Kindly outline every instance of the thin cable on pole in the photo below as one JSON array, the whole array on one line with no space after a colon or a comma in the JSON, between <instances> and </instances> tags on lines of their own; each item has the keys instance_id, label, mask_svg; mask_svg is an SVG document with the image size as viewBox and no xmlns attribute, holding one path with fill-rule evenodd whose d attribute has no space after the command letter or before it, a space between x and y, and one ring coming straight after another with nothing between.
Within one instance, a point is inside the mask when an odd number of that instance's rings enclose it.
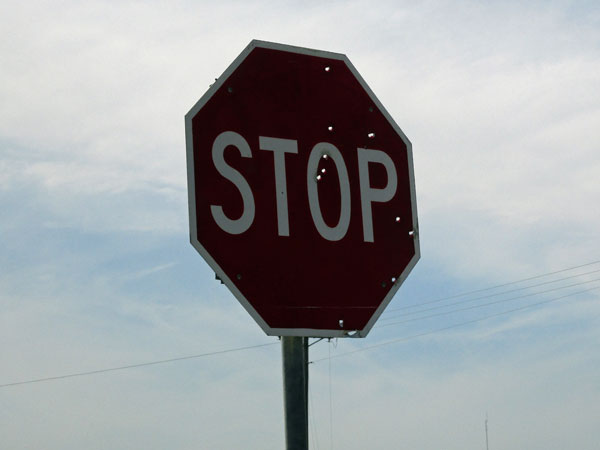
<instances>
[{"instance_id":1,"label":"thin cable on pole","mask_svg":"<svg viewBox=\"0 0 600 450\"><path fill-rule=\"evenodd\" d=\"M62 375L35 379L10 383L0 384L0 388L12 386L36 383L84 376L104 373L162 364L186 360L229 353L258 348L280 344L277 342L242 347L187 356L167 359L149 362L134 364L123 366L96 370Z\"/></svg>"},{"instance_id":2,"label":"thin cable on pole","mask_svg":"<svg viewBox=\"0 0 600 450\"><path fill-rule=\"evenodd\" d=\"M435 306L418 310L400 313L402 316L413 315L445 308L484 299L505 295L511 293L530 289L567 280L569 279L576 278L600 272L600 268L596 270L592 271L544 282L528 286L503 291L483 296L462 300L455 302ZM396 315L395 316L389 317L381 318L379 322L392 320L401 316ZM589 280L578 284L584 284L588 282L597 281L595 280ZM546 292L550 292L548 291L542 291L541 293ZM425 306L429 303L425 303L423 305Z\"/></svg>"},{"instance_id":3,"label":"thin cable on pole","mask_svg":"<svg viewBox=\"0 0 600 450\"><path fill-rule=\"evenodd\" d=\"M329 359L332 359L378 348L396 343L408 341L414 339L423 337L441 332L484 321L488 319L525 310L531 308L550 303L579 294L589 292L600 289L599 287L592 288L571 293L555 298L527 305L521 307L492 314L475 319L424 332L384 342L370 346L357 349L343 353L337 354L328 358L315 359L311 362L316 363Z\"/></svg>"},{"instance_id":4,"label":"thin cable on pole","mask_svg":"<svg viewBox=\"0 0 600 450\"><path fill-rule=\"evenodd\" d=\"M328 357L329 365L328 363L329 381L329 403L330 425L330 450L333 450L333 402L332 387L331 364L331 350L332 342L329 338L328 353Z\"/></svg>"},{"instance_id":5,"label":"thin cable on pole","mask_svg":"<svg viewBox=\"0 0 600 450\"><path fill-rule=\"evenodd\" d=\"M551 289L544 291L536 292L519 296L494 301L451 310L419 317L415 317L396 322L381 324L376 327L379 328L407 323L455 313L484 307L525 298L556 291L576 286L600 281L600 278L596 279Z\"/></svg>"},{"instance_id":6,"label":"thin cable on pole","mask_svg":"<svg viewBox=\"0 0 600 450\"><path fill-rule=\"evenodd\" d=\"M486 450L489 450L488 439L488 416L486 411L485 427L486 443Z\"/></svg>"},{"instance_id":7,"label":"thin cable on pole","mask_svg":"<svg viewBox=\"0 0 600 450\"><path fill-rule=\"evenodd\" d=\"M308 347L309 347L316 344L321 341L325 339L326 338L318 338L317 340L309 344Z\"/></svg>"},{"instance_id":8,"label":"thin cable on pole","mask_svg":"<svg viewBox=\"0 0 600 450\"><path fill-rule=\"evenodd\" d=\"M309 420L312 430L312 439L314 446L315 450L319 450L318 433L317 435L316 422L314 416L313 398L312 391L312 384L309 384L308 390L309 392L309 409L310 413L309 416Z\"/></svg>"},{"instance_id":9,"label":"thin cable on pole","mask_svg":"<svg viewBox=\"0 0 600 450\"><path fill-rule=\"evenodd\" d=\"M523 282L541 278L552 275L565 272L592 265L599 264L600 260L597 260L584 264L563 269L534 276L513 281L500 284L485 288L465 292L446 297L410 305L406 305L401 307L388 310L387 313L418 307L424 305L436 303L473 294L487 291Z\"/></svg>"}]
</instances>

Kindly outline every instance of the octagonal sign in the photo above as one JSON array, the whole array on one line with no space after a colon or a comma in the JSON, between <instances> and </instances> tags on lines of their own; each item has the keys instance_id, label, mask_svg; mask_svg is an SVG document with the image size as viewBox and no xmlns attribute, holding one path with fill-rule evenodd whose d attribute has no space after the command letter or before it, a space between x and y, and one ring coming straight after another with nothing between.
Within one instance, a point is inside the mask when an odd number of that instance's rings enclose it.
<instances>
[{"instance_id":1,"label":"octagonal sign","mask_svg":"<svg viewBox=\"0 0 600 450\"><path fill-rule=\"evenodd\" d=\"M268 335L335 337L366 335L418 260L419 245L411 144L345 55L253 40L185 116L191 243Z\"/></svg>"}]
</instances>

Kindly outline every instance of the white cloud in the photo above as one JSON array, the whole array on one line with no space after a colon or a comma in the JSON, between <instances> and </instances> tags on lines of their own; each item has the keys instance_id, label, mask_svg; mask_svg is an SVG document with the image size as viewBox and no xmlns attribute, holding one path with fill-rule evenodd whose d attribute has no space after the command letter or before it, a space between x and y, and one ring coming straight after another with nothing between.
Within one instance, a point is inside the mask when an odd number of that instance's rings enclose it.
<instances>
[{"instance_id":1,"label":"white cloud","mask_svg":"<svg viewBox=\"0 0 600 450\"><path fill-rule=\"evenodd\" d=\"M2 6L0 33L0 230L2 242L0 286L3 382L179 356L268 341L204 265L192 265L179 247L167 253L168 239L186 240L187 220L183 115L253 37L346 53L414 144L424 266L440 268L446 278L481 285L550 271L598 259L598 130L600 125L599 11L594 4L551 2L485 4L476 2L238 2L118 3L98 2L9 2ZM490 417L490 447L533 449L593 448L598 408L597 298L564 304L347 357L333 360L334 448L483 448L485 411ZM10 448L282 448L283 436L279 350L275 347L165 366L0 390L0 435ZM328 364L324 361L311 366L320 447L329 448ZM327 356L326 343L311 347L315 357ZM359 344L341 343L339 352Z\"/></svg>"},{"instance_id":2,"label":"white cloud","mask_svg":"<svg viewBox=\"0 0 600 450\"><path fill-rule=\"evenodd\" d=\"M259 2L217 6L208 4L148 7L134 2L118 6L99 2L80 5L14 5L3 50L5 62L0 94L5 105L0 120L2 135L25 150L18 157L27 175L70 205L82 205L88 195L137 191L182 203L185 199L185 164L183 156L183 115L251 38L257 37L346 52L414 143L419 204L426 253L456 268L458 274L492 277L503 261L518 261L513 268L503 267L509 276L540 264L521 256L536 235L555 242L559 250L545 245L543 267L556 268L552 255L570 248L572 262L598 251L589 247L589 234L598 227L600 218L590 206L599 193L595 177L599 164L595 149L599 98L597 50L591 44L599 35L591 17L573 16L561 3L516 8L514 4L492 4L431 2L420 5L383 2L373 9L368 2L317 4L304 7ZM141 221L124 214L125 205L115 215L126 216L111 224L94 214L77 225L144 230L158 211L140 211ZM465 242L481 242L471 248L488 255L465 253ZM572 237L567 246L558 237L567 226ZM433 234L428 234L429 223L446 224ZM54 224L75 225L61 214ZM426 242L446 242L429 249ZM174 221L172 217L156 220L163 224ZM167 228L180 231L186 222Z\"/></svg>"}]
</instances>

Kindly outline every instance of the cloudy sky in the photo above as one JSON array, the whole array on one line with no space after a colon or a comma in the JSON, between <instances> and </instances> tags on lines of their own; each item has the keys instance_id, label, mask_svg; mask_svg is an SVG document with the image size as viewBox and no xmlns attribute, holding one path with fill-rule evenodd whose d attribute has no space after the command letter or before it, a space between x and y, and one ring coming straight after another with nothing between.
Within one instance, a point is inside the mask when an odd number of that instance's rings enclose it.
<instances>
[{"instance_id":1,"label":"cloudy sky","mask_svg":"<svg viewBox=\"0 0 600 450\"><path fill-rule=\"evenodd\" d=\"M4 449L281 449L284 444L280 346L277 340L264 334L188 243L184 115L253 38L345 53L413 143L422 259L369 336L362 340L322 341L311 347L311 449L485 449L487 414L490 447L534 450L597 449L600 408L600 222L600 7L593 1L494 2L310 1L136 2L4 1L0 7L0 438ZM25 384L21 382L202 354L208 355L168 363ZM263 344L268 346L210 355L216 352Z\"/></svg>"}]
</instances>

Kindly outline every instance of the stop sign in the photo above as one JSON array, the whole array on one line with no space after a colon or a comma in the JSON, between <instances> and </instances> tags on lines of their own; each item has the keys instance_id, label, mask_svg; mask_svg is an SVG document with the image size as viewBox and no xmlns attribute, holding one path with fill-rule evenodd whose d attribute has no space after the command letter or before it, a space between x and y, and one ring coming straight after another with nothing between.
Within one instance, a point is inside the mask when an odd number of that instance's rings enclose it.
<instances>
[{"instance_id":1,"label":"stop sign","mask_svg":"<svg viewBox=\"0 0 600 450\"><path fill-rule=\"evenodd\" d=\"M330 337L365 336L420 257L411 144L345 55L253 40L185 116L191 243L268 335Z\"/></svg>"}]
</instances>

